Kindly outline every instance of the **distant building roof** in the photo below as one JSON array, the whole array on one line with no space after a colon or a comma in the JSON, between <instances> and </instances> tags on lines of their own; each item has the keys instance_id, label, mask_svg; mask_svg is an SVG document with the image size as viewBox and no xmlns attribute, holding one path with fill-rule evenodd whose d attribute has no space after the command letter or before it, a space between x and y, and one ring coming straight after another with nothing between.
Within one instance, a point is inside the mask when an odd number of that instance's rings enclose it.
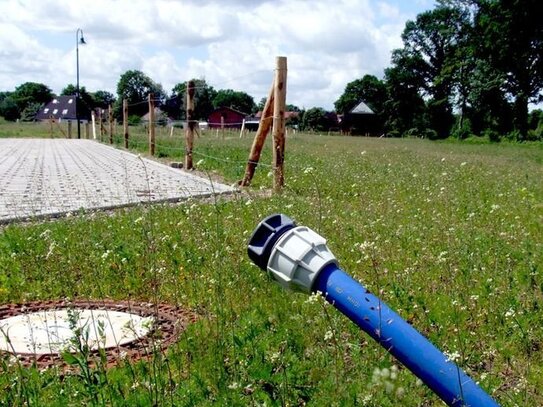
<instances>
[{"instance_id":1,"label":"distant building roof","mask_svg":"<svg viewBox=\"0 0 543 407\"><path fill-rule=\"evenodd\" d=\"M47 120L51 118L55 119L74 120L76 119L75 95L68 95L66 96L57 96L38 111L36 116L36 120ZM89 112L80 102L80 119L88 119Z\"/></svg>"},{"instance_id":2,"label":"distant building roof","mask_svg":"<svg viewBox=\"0 0 543 407\"><path fill-rule=\"evenodd\" d=\"M158 107L155 107L154 110L155 120L165 119L169 121L173 120L169 117L168 117L166 113ZM146 114L141 117L141 120L144 121L149 121L149 112L146 113Z\"/></svg>"},{"instance_id":3,"label":"distant building roof","mask_svg":"<svg viewBox=\"0 0 543 407\"><path fill-rule=\"evenodd\" d=\"M368 107L369 106L362 101L349 112L349 113L356 114L374 114L374 112Z\"/></svg>"},{"instance_id":4,"label":"distant building roof","mask_svg":"<svg viewBox=\"0 0 543 407\"><path fill-rule=\"evenodd\" d=\"M301 112L293 111L285 111L284 114L284 118L286 119L295 118L299 117L300 113ZM262 115L262 111L258 111L255 116L256 118L260 118Z\"/></svg>"},{"instance_id":5,"label":"distant building roof","mask_svg":"<svg viewBox=\"0 0 543 407\"><path fill-rule=\"evenodd\" d=\"M231 107L223 106L221 106L217 108L211 113L223 112L228 111L244 116L248 115L247 114Z\"/></svg>"}]
</instances>

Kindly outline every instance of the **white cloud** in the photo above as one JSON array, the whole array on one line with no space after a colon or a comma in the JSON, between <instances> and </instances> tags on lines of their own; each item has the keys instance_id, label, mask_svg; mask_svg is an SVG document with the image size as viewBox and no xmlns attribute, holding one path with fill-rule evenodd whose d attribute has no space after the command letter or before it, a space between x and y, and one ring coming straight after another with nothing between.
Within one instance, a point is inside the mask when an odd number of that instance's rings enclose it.
<instances>
[{"instance_id":1,"label":"white cloud","mask_svg":"<svg viewBox=\"0 0 543 407\"><path fill-rule=\"evenodd\" d=\"M9 90L26 81L43 82L58 92L67 84L75 82L75 32L78 26L83 28L88 45L80 48L80 64L81 82L89 90L105 89L114 92L119 76L128 69L139 69L164 86L167 93L177 83L194 77L203 78L217 88L229 88L246 91L258 101L267 94L273 77L275 55L288 56L288 102L306 107L319 106L331 109L347 83L368 73L382 78L383 69L389 65L391 49L401 46L400 35L407 18L414 18L417 12L403 10L392 0L281 0L180 1L174 0L95 0L91 3L65 0L2 0L0 4L0 53L3 63L0 69L1 90ZM422 7L428 7L428 0L424 0Z\"/></svg>"}]
</instances>

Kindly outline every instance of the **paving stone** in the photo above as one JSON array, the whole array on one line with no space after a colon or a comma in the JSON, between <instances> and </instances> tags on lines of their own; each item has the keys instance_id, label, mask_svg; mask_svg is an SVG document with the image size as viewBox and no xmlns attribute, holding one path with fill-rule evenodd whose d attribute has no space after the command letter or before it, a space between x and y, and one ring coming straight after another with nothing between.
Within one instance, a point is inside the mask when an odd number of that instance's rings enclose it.
<instances>
[{"instance_id":1,"label":"paving stone","mask_svg":"<svg viewBox=\"0 0 543 407\"><path fill-rule=\"evenodd\" d=\"M169 201L212 194L233 192L234 188L218 183L214 183L190 173L90 140L69 139L0 139L0 222L35 216L54 215L84 209L109 208L147 202Z\"/></svg>"}]
</instances>

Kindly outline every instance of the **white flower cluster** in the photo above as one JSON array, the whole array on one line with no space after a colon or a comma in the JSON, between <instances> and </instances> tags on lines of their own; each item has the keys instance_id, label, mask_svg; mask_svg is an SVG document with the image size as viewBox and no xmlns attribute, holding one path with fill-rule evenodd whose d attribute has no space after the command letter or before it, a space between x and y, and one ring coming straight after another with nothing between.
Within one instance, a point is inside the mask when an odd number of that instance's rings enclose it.
<instances>
[{"instance_id":1,"label":"white flower cluster","mask_svg":"<svg viewBox=\"0 0 543 407\"><path fill-rule=\"evenodd\" d=\"M389 368L385 367L381 369L379 368L375 368L372 375L372 386L384 386L386 393L391 394L395 394L399 399L406 393L403 387L397 385L397 382L399 370L398 366L394 365Z\"/></svg>"}]
</instances>

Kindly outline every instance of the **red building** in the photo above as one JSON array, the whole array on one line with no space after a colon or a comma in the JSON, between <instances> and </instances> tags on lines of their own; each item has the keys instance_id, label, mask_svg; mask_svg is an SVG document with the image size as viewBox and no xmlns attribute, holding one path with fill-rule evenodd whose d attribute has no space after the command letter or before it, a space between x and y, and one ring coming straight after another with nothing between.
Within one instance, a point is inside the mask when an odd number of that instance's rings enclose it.
<instances>
[{"instance_id":1,"label":"red building","mask_svg":"<svg viewBox=\"0 0 543 407\"><path fill-rule=\"evenodd\" d=\"M210 114L208 118L208 122L209 128L220 128L224 123L224 128L236 128L240 129L242 125L243 120L247 115L247 114L228 107L221 107L216 109Z\"/></svg>"}]
</instances>

